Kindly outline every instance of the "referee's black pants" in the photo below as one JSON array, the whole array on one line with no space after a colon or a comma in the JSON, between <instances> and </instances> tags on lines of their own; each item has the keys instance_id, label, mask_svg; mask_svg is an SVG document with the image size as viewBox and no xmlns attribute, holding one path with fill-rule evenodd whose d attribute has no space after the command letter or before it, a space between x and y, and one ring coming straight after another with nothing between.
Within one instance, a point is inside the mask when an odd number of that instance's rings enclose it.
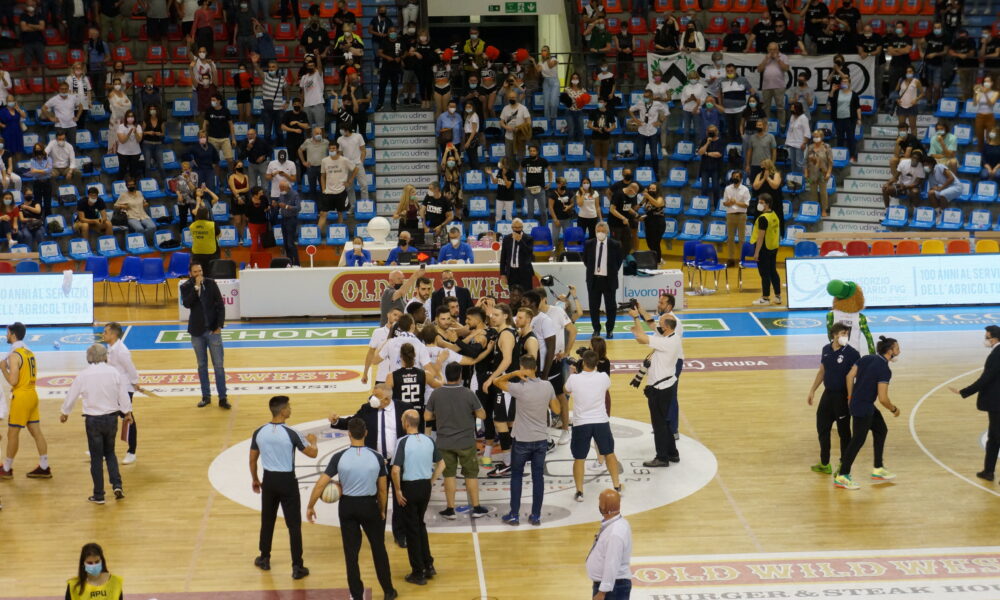
<instances>
[{"instance_id":1,"label":"referee's black pants","mask_svg":"<svg viewBox=\"0 0 1000 600\"><path fill-rule=\"evenodd\" d=\"M264 470L261 488L262 501L261 524L259 546L261 557L270 558L273 533L279 505L283 511L285 522L289 532L292 566L303 566L303 555L301 528L301 504L298 484L294 472L277 472Z\"/></svg>"},{"instance_id":2,"label":"referee's black pants","mask_svg":"<svg viewBox=\"0 0 1000 600\"><path fill-rule=\"evenodd\" d=\"M606 319L606 326L608 335L613 332L616 320L617 310L617 304L615 298L617 287L611 285L610 277L594 275L588 286L588 295L589 309L594 335L600 335L601 329L600 325L601 303L603 298Z\"/></svg>"},{"instance_id":3,"label":"referee's black pants","mask_svg":"<svg viewBox=\"0 0 1000 600\"><path fill-rule=\"evenodd\" d=\"M1000 412L996 411L988 411L989 425L986 446L986 453L984 463L984 472L992 474L994 472L998 456L998 451L1000 451Z\"/></svg>"},{"instance_id":4,"label":"referee's black pants","mask_svg":"<svg viewBox=\"0 0 1000 600\"><path fill-rule=\"evenodd\" d=\"M853 434L845 455L842 460L840 475L850 475L853 463L864 444L870 430L873 436L874 468L882 468L884 447L887 435L887 426L880 411L876 408L871 415L864 417L853 417Z\"/></svg>"},{"instance_id":5,"label":"referee's black pants","mask_svg":"<svg viewBox=\"0 0 1000 600\"><path fill-rule=\"evenodd\" d=\"M846 455L851 439L850 417L846 390L825 390L822 395L816 412L816 423L819 440L821 456L821 464L825 465L830 464L831 452L831 427L836 423L840 444L840 452L841 460Z\"/></svg>"},{"instance_id":6,"label":"referee's black pants","mask_svg":"<svg viewBox=\"0 0 1000 600\"><path fill-rule=\"evenodd\" d=\"M407 548L410 565L413 573L421 575L434 564L430 550L424 517L429 501L432 487L429 479L410 481L401 481L400 489L406 501L406 505L401 508L401 523L407 544Z\"/></svg>"},{"instance_id":7,"label":"referee's black pants","mask_svg":"<svg viewBox=\"0 0 1000 600\"><path fill-rule=\"evenodd\" d=\"M384 541L385 524L380 513L376 496L343 496L338 503L338 509L345 559L348 584L352 598L364 598L364 587L358 563L358 558L362 540L361 535L362 529L367 538L372 552L376 573L384 593L394 590L391 578L390 566Z\"/></svg>"},{"instance_id":8,"label":"referee's black pants","mask_svg":"<svg viewBox=\"0 0 1000 600\"><path fill-rule=\"evenodd\" d=\"M677 385L676 383L665 389L658 389L648 385L644 389L644 393L647 398L651 422L653 429L656 458L662 461L678 460L679 455L671 427L670 412L677 401Z\"/></svg>"}]
</instances>

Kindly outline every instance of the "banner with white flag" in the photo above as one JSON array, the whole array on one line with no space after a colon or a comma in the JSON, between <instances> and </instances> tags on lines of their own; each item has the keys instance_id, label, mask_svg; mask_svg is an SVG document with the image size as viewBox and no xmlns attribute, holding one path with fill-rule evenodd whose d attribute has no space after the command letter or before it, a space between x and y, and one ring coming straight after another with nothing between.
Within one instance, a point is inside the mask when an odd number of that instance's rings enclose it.
<instances>
[{"instance_id":1,"label":"banner with white flag","mask_svg":"<svg viewBox=\"0 0 1000 600\"><path fill-rule=\"evenodd\" d=\"M704 78L705 71L713 66L711 58L712 53L702 53L647 54L647 66L650 73L658 71L663 74L663 80L676 95L687 82L687 74L694 69ZM818 103L825 103L827 99L827 78L833 70L832 55L814 56L788 55L790 69L786 73L786 87L797 86L797 78L801 75L806 75ZM860 95L875 96L875 59L872 55L864 59L857 55L844 55L845 65L851 76L851 88ZM736 68L737 76L744 76L755 90L760 88L762 74L756 70L766 55L754 53L723 53L722 65L733 64Z\"/></svg>"}]
</instances>

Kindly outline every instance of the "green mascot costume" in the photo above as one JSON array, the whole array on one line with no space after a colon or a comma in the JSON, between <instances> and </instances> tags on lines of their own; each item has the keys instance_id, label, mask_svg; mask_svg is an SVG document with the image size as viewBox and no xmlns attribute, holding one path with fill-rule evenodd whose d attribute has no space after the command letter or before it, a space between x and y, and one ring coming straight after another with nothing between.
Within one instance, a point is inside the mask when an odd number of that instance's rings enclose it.
<instances>
[{"instance_id":1,"label":"green mascot costume","mask_svg":"<svg viewBox=\"0 0 1000 600\"><path fill-rule=\"evenodd\" d=\"M842 323L850 327L849 344L861 353L861 335L863 334L866 341L869 354L875 354L875 347L865 315L861 312L865 306L865 300L862 290L855 282L836 280L831 280L827 286L827 291L833 298L832 309L827 315L827 326L828 334L835 323Z\"/></svg>"}]
</instances>

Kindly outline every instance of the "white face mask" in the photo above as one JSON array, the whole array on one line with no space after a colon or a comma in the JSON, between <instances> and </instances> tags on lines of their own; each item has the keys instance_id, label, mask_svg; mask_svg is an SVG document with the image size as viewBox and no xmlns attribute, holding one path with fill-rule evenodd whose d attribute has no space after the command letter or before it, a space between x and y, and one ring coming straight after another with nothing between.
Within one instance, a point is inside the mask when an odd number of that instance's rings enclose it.
<instances>
[{"instance_id":1,"label":"white face mask","mask_svg":"<svg viewBox=\"0 0 1000 600\"><path fill-rule=\"evenodd\" d=\"M846 336L839 336L837 339L838 344L841 346L847 346L849 342L849 338Z\"/></svg>"},{"instance_id":2,"label":"white face mask","mask_svg":"<svg viewBox=\"0 0 1000 600\"><path fill-rule=\"evenodd\" d=\"M456 248L458 247L460 243L459 239L451 239L450 242L452 246Z\"/></svg>"},{"instance_id":3,"label":"white face mask","mask_svg":"<svg viewBox=\"0 0 1000 600\"><path fill-rule=\"evenodd\" d=\"M993 341L990 339L984 339L984 346L987 348L992 348L994 345Z\"/></svg>"},{"instance_id":4,"label":"white face mask","mask_svg":"<svg viewBox=\"0 0 1000 600\"><path fill-rule=\"evenodd\" d=\"M600 232L596 232L595 236L598 241L605 241L607 237L607 233L602 231L598 231Z\"/></svg>"},{"instance_id":5,"label":"white face mask","mask_svg":"<svg viewBox=\"0 0 1000 600\"><path fill-rule=\"evenodd\" d=\"M764 212L766 208L766 204L762 203L758 203L757 206L757 210L760 212Z\"/></svg>"},{"instance_id":6,"label":"white face mask","mask_svg":"<svg viewBox=\"0 0 1000 600\"><path fill-rule=\"evenodd\" d=\"M359 251L362 250L362 245L360 244L353 244L353 247L355 251Z\"/></svg>"},{"instance_id":7,"label":"white face mask","mask_svg":"<svg viewBox=\"0 0 1000 600\"><path fill-rule=\"evenodd\" d=\"M991 89L992 85L992 82L990 81L984 81L982 85L984 89L988 90Z\"/></svg>"},{"instance_id":8,"label":"white face mask","mask_svg":"<svg viewBox=\"0 0 1000 600\"><path fill-rule=\"evenodd\" d=\"M322 140L322 135L314 135L313 138L317 142Z\"/></svg>"},{"instance_id":9,"label":"white face mask","mask_svg":"<svg viewBox=\"0 0 1000 600\"><path fill-rule=\"evenodd\" d=\"M115 84L114 86L114 90L119 91L121 91L122 87L122 85L120 84Z\"/></svg>"},{"instance_id":10,"label":"white face mask","mask_svg":"<svg viewBox=\"0 0 1000 600\"><path fill-rule=\"evenodd\" d=\"M823 140L823 138L821 137L813 137L813 141L816 143L821 143Z\"/></svg>"},{"instance_id":11,"label":"white face mask","mask_svg":"<svg viewBox=\"0 0 1000 600\"><path fill-rule=\"evenodd\" d=\"M588 183L584 183L581 185L581 189L585 190L589 190L590 188L590 184Z\"/></svg>"},{"instance_id":12,"label":"white face mask","mask_svg":"<svg viewBox=\"0 0 1000 600\"><path fill-rule=\"evenodd\" d=\"M578 85L580 82L580 80L575 78L571 80L571 83L574 85Z\"/></svg>"},{"instance_id":13,"label":"white face mask","mask_svg":"<svg viewBox=\"0 0 1000 600\"><path fill-rule=\"evenodd\" d=\"M199 52L198 56L199 56L200 59L205 59L207 55L207 53L205 52Z\"/></svg>"},{"instance_id":14,"label":"white face mask","mask_svg":"<svg viewBox=\"0 0 1000 600\"><path fill-rule=\"evenodd\" d=\"M381 407L381 400L377 396L373 395L369 399L369 405L373 408L377 409Z\"/></svg>"},{"instance_id":15,"label":"white face mask","mask_svg":"<svg viewBox=\"0 0 1000 600\"><path fill-rule=\"evenodd\" d=\"M456 112L456 108L454 107L450 107L449 106L448 111L450 114L454 114Z\"/></svg>"},{"instance_id":16,"label":"white face mask","mask_svg":"<svg viewBox=\"0 0 1000 600\"><path fill-rule=\"evenodd\" d=\"M899 360L900 356L901 355L897 354L890 359L890 362L896 362Z\"/></svg>"}]
</instances>

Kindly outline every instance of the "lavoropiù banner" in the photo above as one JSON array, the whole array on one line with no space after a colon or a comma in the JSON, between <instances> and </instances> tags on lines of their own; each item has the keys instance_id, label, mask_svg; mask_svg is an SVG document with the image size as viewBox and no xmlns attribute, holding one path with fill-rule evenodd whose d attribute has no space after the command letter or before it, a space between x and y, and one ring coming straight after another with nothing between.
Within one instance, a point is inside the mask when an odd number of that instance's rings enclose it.
<instances>
[{"instance_id":1,"label":"lavoropi\u00f9 banner","mask_svg":"<svg viewBox=\"0 0 1000 600\"><path fill-rule=\"evenodd\" d=\"M713 67L711 52L698 53L647 54L647 66L650 73L658 71L663 74L663 80L677 96L687 81L687 74L695 69L705 80L705 71ZM808 77L809 85L819 104L827 101L827 78L833 70L832 55L817 56L787 55L790 68L786 73L786 88L796 86L798 76L803 75ZM875 96L875 58L871 56L864 59L857 55L844 55L845 65L851 76L851 88L860 95ZM756 70L766 55L758 53L723 53L722 66L734 64L737 76L744 76L755 90L760 88L762 74Z\"/></svg>"}]
</instances>

